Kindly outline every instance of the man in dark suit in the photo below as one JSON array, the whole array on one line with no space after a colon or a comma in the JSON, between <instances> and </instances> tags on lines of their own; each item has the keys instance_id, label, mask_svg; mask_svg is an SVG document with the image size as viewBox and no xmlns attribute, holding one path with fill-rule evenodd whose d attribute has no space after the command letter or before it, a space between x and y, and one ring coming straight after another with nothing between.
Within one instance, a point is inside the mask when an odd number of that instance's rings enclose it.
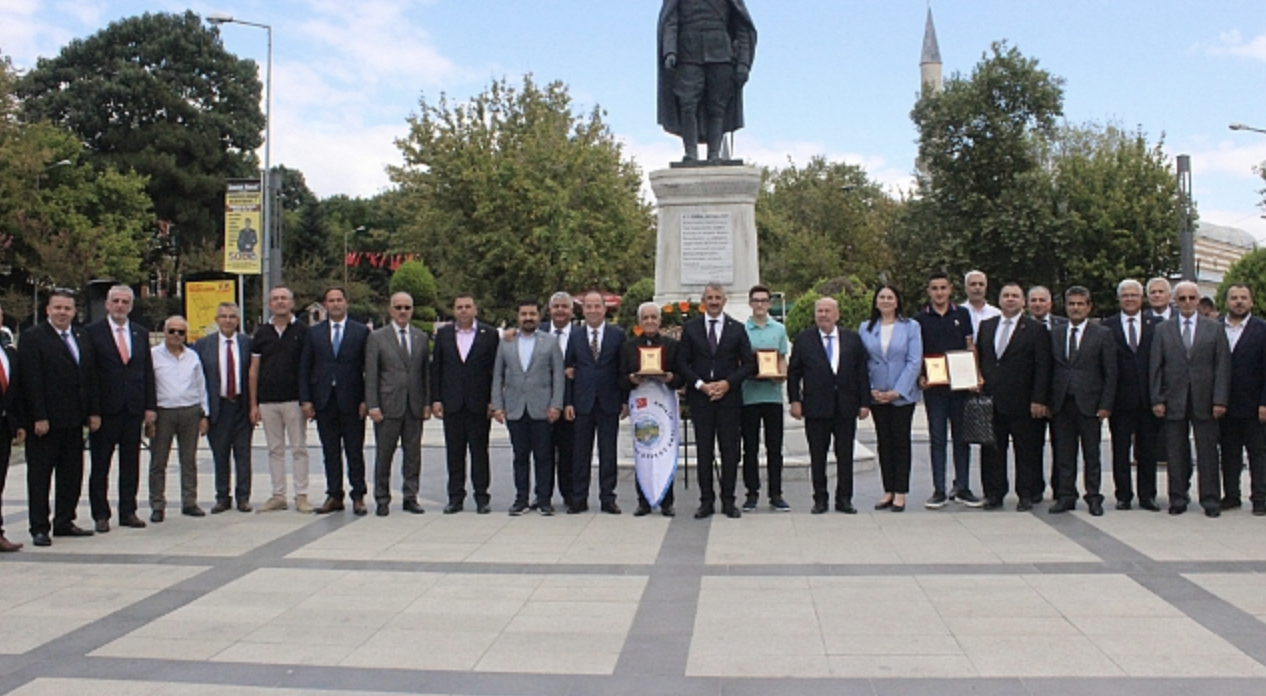
<instances>
[{"instance_id":1,"label":"man in dark suit","mask_svg":"<svg viewBox=\"0 0 1266 696\"><path fill-rule=\"evenodd\" d=\"M1049 331L1067 325L1068 320L1064 317L1058 316L1051 313L1053 305L1050 290L1044 286L1038 285L1030 288L1028 292L1026 310L1030 317L1042 324ZM1038 439L1045 444L1050 426L1049 407L1048 415L1038 420ZM1046 480L1040 469L1036 488L1037 492L1031 501L1033 505L1040 503L1046 486ZM1051 474L1050 479L1053 491L1054 483L1054 447L1052 442L1051 449Z\"/></svg>"},{"instance_id":2,"label":"man in dark suit","mask_svg":"<svg viewBox=\"0 0 1266 696\"><path fill-rule=\"evenodd\" d=\"M420 487L422 423L431 417L429 361L429 336L411 324L414 308L412 297L407 292L397 292L391 296L391 322L370 335L365 352L365 397L369 415L374 424L377 447L374 478L375 486L376 516L389 515L391 465L398 445L403 448L402 485L403 510L415 514L424 512L417 499Z\"/></svg>"},{"instance_id":3,"label":"man in dark suit","mask_svg":"<svg viewBox=\"0 0 1266 696\"><path fill-rule=\"evenodd\" d=\"M1048 512L1060 513L1075 509L1077 496L1077 452L1080 445L1084 466L1083 471L1084 497L1093 516L1103 515L1103 497L1100 493L1101 473L1101 421L1111 415L1116 392L1117 362L1111 332L1106 328L1087 321L1093 306L1087 288L1072 285L1065 293L1065 307L1069 324L1051 332L1053 364L1050 398L1055 456L1054 476L1056 500Z\"/></svg>"},{"instance_id":4,"label":"man in dark suit","mask_svg":"<svg viewBox=\"0 0 1266 696\"><path fill-rule=\"evenodd\" d=\"M20 445L25 441L25 430L22 426L18 413L20 403L16 397L18 383L16 370L18 366L16 349L9 344L5 344L0 349L0 500L2 500L9 467L12 446L15 442ZM24 544L9 541L5 537L3 529L3 513L0 509L0 553L19 551ZM0 308L0 323L3 323L3 312Z\"/></svg>"},{"instance_id":5,"label":"man in dark suit","mask_svg":"<svg viewBox=\"0 0 1266 696\"><path fill-rule=\"evenodd\" d=\"M251 443L253 428L249 418L248 375L252 350L250 337L239 332L240 312L236 303L224 302L217 307L217 333L200 338L194 346L201 362L206 383L210 423L207 438L213 456L216 503L211 510L212 514L219 514L231 509L235 496L238 511L252 512L250 503L252 470ZM236 484L230 492L231 478L236 478ZM232 476L230 472L230 458L234 464Z\"/></svg>"},{"instance_id":6,"label":"man in dark suit","mask_svg":"<svg viewBox=\"0 0 1266 696\"><path fill-rule=\"evenodd\" d=\"M1171 291L1171 285L1168 279L1161 277L1154 277L1148 281L1146 287L1148 306L1146 313L1156 318L1160 322L1167 321L1175 315L1177 307L1171 300L1172 295L1176 288Z\"/></svg>"},{"instance_id":7,"label":"man in dark suit","mask_svg":"<svg viewBox=\"0 0 1266 696\"><path fill-rule=\"evenodd\" d=\"M489 489L490 484L489 443L491 420L491 391L494 363L499 344L497 333L492 327L477 321L477 307L472 295L463 293L455 298L453 309L455 323L437 329L431 371L431 414L443 419L448 471L446 515L459 512L464 508L466 473L466 452L470 453L470 477L478 514L491 513Z\"/></svg>"},{"instance_id":8,"label":"man in dark suit","mask_svg":"<svg viewBox=\"0 0 1266 696\"><path fill-rule=\"evenodd\" d=\"M1109 423L1112 441L1112 460L1116 505L1117 510L1130 510L1135 492L1132 460L1137 462L1137 492L1139 507L1156 512L1157 466L1156 450L1162 436L1160 422L1152 415L1149 391L1149 368L1152 342L1158 319L1143 311L1143 286L1137 280L1125 279L1119 284L1117 290L1120 312L1104 320L1101 325L1111 330L1114 339L1118 370L1117 390Z\"/></svg>"},{"instance_id":9,"label":"man in dark suit","mask_svg":"<svg viewBox=\"0 0 1266 696\"><path fill-rule=\"evenodd\" d=\"M723 313L726 302L725 290L718 284L709 284L704 291L705 316L691 320L684 325L679 351L678 369L687 384L687 401L697 437L697 462L701 503L695 514L695 519L703 519L715 514L715 499L713 464L715 448L719 445L721 457L721 500L723 513L729 518L738 518L742 515L734 499L740 454L742 400L741 387L744 380L754 374L754 357L744 324Z\"/></svg>"},{"instance_id":10,"label":"man in dark suit","mask_svg":"<svg viewBox=\"0 0 1266 696\"><path fill-rule=\"evenodd\" d=\"M1039 428L1040 419L1048 414L1050 377L1052 356L1049 334L1037 320L1022 315L1025 299L1022 288L1017 283L1006 283L998 294L1001 316L983 320L979 328L977 346L981 371L984 381L983 392L993 398L994 446L982 447L981 476L986 509L1001 508L1009 487L1007 476L1007 448L1013 442L1015 451L1015 487L1019 500L1017 511L1032 510L1033 498L1040 498L1043 492L1042 461L1043 444Z\"/></svg>"},{"instance_id":11,"label":"man in dark suit","mask_svg":"<svg viewBox=\"0 0 1266 696\"><path fill-rule=\"evenodd\" d=\"M34 546L51 546L50 534L70 537L93 536L93 531L79 528L74 522L83 482L83 428L86 423L91 433L97 431L101 424L98 390L92 344L83 331L71 326L76 312L73 292L63 289L50 291L47 307L48 321L24 332L18 355L21 404L20 412L27 432L27 472L30 530ZM55 513L50 525L49 495L54 473L57 481Z\"/></svg>"},{"instance_id":12,"label":"man in dark suit","mask_svg":"<svg viewBox=\"0 0 1266 696\"><path fill-rule=\"evenodd\" d=\"M572 473L574 463L574 423L561 417L553 423L551 436L552 458L555 470L555 486L565 506L570 499L574 488ZM560 291L553 294L550 298L548 307L550 319L547 329L557 344L565 362L569 357L570 336L573 329L573 298L569 293Z\"/></svg>"},{"instance_id":13,"label":"man in dark suit","mask_svg":"<svg viewBox=\"0 0 1266 696\"><path fill-rule=\"evenodd\" d=\"M1224 495L1219 507L1224 510L1241 508L1241 477L1245 450L1248 455L1251 483L1250 498L1254 515L1266 516L1266 435L1262 423L1266 422L1266 321L1252 315L1253 301L1251 291L1245 284L1236 283L1229 286L1226 296L1227 313L1223 320L1231 354L1231 383L1227 412L1220 421L1221 469Z\"/></svg>"},{"instance_id":14,"label":"man in dark suit","mask_svg":"<svg viewBox=\"0 0 1266 696\"><path fill-rule=\"evenodd\" d=\"M660 333L662 317L659 305L654 302L644 302L638 308L638 322L642 330L641 334L631 338L625 342L622 350L620 368L622 389L629 393L648 380L659 380L674 392L684 386L684 379L677 370L679 341ZM663 374L640 375L642 347L661 347L663 352ZM638 506L633 515L639 517L649 515L652 510L650 499L638 482L637 486ZM669 485L660 502L661 514L666 517L675 517L673 486Z\"/></svg>"},{"instance_id":15,"label":"man in dark suit","mask_svg":"<svg viewBox=\"0 0 1266 696\"><path fill-rule=\"evenodd\" d=\"M805 432L810 451L814 503L812 515L828 512L829 496L827 489L827 456L833 440L836 468L835 510L847 514L857 514L852 502L853 486L853 455L857 421L869 416L870 388L867 352L856 332L839 326L839 310L837 300L827 297L815 302L815 326L800 333L795 339L788 368L788 394L790 415L796 419L805 418Z\"/></svg>"},{"instance_id":16,"label":"man in dark suit","mask_svg":"<svg viewBox=\"0 0 1266 696\"><path fill-rule=\"evenodd\" d=\"M1195 283L1184 281L1175 286L1178 310L1173 318L1158 326L1152 349L1150 372L1150 393L1154 415L1165 419L1165 440L1167 453L1170 514L1184 514L1189 503L1191 468L1189 463L1190 433L1194 433L1199 502L1208 517L1220 516L1220 464L1218 460L1218 420L1225 415L1230 395L1232 359L1224 326L1218 322L1198 315L1196 311L1200 295Z\"/></svg>"},{"instance_id":17,"label":"man in dark suit","mask_svg":"<svg viewBox=\"0 0 1266 696\"><path fill-rule=\"evenodd\" d=\"M314 510L318 515L344 510L343 457L347 462L347 474L354 514L366 515L364 500L366 492L364 446L366 409L364 372L366 343L370 332L365 325L347 317L347 298L344 288L334 287L326 290L323 300L328 319L309 329L300 360L300 402L305 418L315 419L322 446L327 493L325 502Z\"/></svg>"},{"instance_id":18,"label":"man in dark suit","mask_svg":"<svg viewBox=\"0 0 1266 696\"><path fill-rule=\"evenodd\" d=\"M100 391L101 428L90 436L91 466L88 489L92 515L97 533L110 531L111 510L108 499L108 488L111 460L118 449L119 522L121 526L140 528L147 526L136 515L139 480L139 462L142 427L155 422L157 414L154 374L147 331L130 322L129 317L133 304L133 292L128 286L116 285L108 291L106 302L107 317L88 326L84 331L93 346L94 363Z\"/></svg>"},{"instance_id":19,"label":"man in dark suit","mask_svg":"<svg viewBox=\"0 0 1266 696\"><path fill-rule=\"evenodd\" d=\"M619 421L628 415L625 394L620 387L620 356L624 338L623 330L606 323L606 309L603 294L592 290L581 300L585 322L572 333L569 349L570 357L566 365L571 377L567 383L564 417L574 422L573 490L568 507L569 515L587 511L595 434L597 439L599 459L599 498L602 511L611 514L622 513L616 502L617 462L617 449Z\"/></svg>"}]
</instances>

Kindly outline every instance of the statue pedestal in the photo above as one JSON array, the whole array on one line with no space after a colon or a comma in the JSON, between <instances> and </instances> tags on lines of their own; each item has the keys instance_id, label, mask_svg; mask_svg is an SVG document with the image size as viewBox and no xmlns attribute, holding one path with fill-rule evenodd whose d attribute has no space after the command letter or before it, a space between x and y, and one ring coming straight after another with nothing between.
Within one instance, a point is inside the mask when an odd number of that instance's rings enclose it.
<instances>
[{"instance_id":1,"label":"statue pedestal","mask_svg":"<svg viewBox=\"0 0 1266 696\"><path fill-rule=\"evenodd\" d=\"M761 183L760 169L749 166L713 166L664 169L652 172L649 178L659 208L655 284L655 301L660 304L685 300L696 303L701 299L705 284L718 283L725 287L729 298L726 312L742 322L751 314L745 297L751 286L759 283L759 271L755 206Z\"/></svg>"}]
</instances>

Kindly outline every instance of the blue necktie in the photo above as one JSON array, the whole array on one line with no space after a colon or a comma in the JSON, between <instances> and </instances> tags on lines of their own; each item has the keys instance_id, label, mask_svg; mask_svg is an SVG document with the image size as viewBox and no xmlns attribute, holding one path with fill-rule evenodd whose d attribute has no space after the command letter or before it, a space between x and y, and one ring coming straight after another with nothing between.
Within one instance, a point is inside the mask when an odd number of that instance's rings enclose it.
<instances>
[{"instance_id":1,"label":"blue necktie","mask_svg":"<svg viewBox=\"0 0 1266 696\"><path fill-rule=\"evenodd\" d=\"M332 344L335 357L337 357L339 353L341 345L341 324L336 322L333 326L334 331Z\"/></svg>"},{"instance_id":2,"label":"blue necktie","mask_svg":"<svg viewBox=\"0 0 1266 696\"><path fill-rule=\"evenodd\" d=\"M824 337L826 341L826 351L828 362L833 368L835 363L833 347L833 335L828 334Z\"/></svg>"}]
</instances>

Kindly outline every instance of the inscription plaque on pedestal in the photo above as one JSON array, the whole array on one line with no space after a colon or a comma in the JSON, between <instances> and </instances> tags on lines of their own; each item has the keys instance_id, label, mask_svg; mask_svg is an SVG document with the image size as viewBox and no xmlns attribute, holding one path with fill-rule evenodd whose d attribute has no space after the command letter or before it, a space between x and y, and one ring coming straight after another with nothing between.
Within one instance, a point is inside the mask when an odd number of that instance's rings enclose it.
<instances>
[{"instance_id":1,"label":"inscription plaque on pedestal","mask_svg":"<svg viewBox=\"0 0 1266 696\"><path fill-rule=\"evenodd\" d=\"M681 284L686 285L701 285L713 282L729 285L733 284L735 272L734 257L734 227L731 212L681 213Z\"/></svg>"}]
</instances>

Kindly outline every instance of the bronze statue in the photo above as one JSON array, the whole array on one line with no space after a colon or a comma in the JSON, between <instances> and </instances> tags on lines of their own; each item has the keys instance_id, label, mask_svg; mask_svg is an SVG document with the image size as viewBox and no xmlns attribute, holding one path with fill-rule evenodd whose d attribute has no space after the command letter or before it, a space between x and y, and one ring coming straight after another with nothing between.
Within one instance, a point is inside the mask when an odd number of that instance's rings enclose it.
<instances>
[{"instance_id":1,"label":"bronze statue","mask_svg":"<svg viewBox=\"0 0 1266 696\"><path fill-rule=\"evenodd\" d=\"M698 162L698 143L707 143L707 163L720 165L722 140L725 134L740 129L744 125L742 91L750 73L756 45L756 30L743 0L665 0L659 18L658 123L668 132L682 137L685 150L684 163Z\"/></svg>"}]
</instances>

